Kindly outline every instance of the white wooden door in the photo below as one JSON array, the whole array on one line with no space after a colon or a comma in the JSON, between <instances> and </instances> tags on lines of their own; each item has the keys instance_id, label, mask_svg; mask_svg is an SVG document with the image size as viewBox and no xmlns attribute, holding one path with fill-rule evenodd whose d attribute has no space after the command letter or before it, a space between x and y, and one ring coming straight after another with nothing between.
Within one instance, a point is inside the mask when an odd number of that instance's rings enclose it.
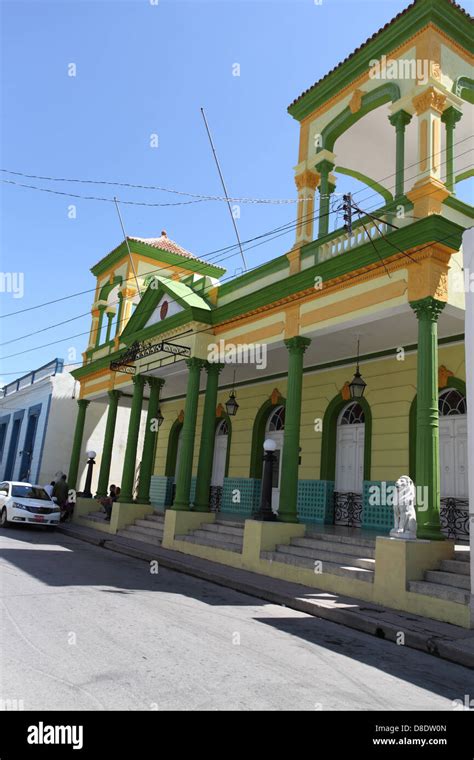
<instances>
[{"instance_id":1,"label":"white wooden door","mask_svg":"<svg viewBox=\"0 0 474 760\"><path fill-rule=\"evenodd\" d=\"M215 441L213 463L211 482L211 486L223 486L225 474L225 468L227 455L228 437L227 435L216 435Z\"/></svg>"},{"instance_id":2,"label":"white wooden door","mask_svg":"<svg viewBox=\"0 0 474 760\"><path fill-rule=\"evenodd\" d=\"M441 497L447 497L468 498L467 440L467 422L466 415L440 416L440 481Z\"/></svg>"},{"instance_id":3,"label":"white wooden door","mask_svg":"<svg viewBox=\"0 0 474 760\"><path fill-rule=\"evenodd\" d=\"M348 425L339 425L337 431L336 460L335 492L345 492L362 493L363 483L364 450L365 430L365 424L352 424Z\"/></svg>"},{"instance_id":4,"label":"white wooden door","mask_svg":"<svg viewBox=\"0 0 474 760\"><path fill-rule=\"evenodd\" d=\"M181 428L178 436L177 451L176 456L175 477L175 481L177 476L178 472L179 465L181 453L182 441L182 426Z\"/></svg>"}]
</instances>

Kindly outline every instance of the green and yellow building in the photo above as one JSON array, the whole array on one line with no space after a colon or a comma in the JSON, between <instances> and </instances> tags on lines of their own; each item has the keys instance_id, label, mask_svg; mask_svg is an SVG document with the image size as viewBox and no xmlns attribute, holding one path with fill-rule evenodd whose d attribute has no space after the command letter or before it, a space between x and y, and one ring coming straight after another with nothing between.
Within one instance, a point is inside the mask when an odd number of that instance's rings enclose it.
<instances>
[{"instance_id":1,"label":"green and yellow building","mask_svg":"<svg viewBox=\"0 0 474 760\"><path fill-rule=\"evenodd\" d=\"M412 568L405 580L423 583L423 573L439 561L450 561L454 539L468 539L468 472L462 236L472 224L473 208L456 197L461 183L471 177L474 82L472 75L472 19L452 0L417 0L289 105L289 114L301 125L295 177L298 215L293 246L259 267L229 280L220 266L190 254L165 234L153 239L130 237L100 260L91 270L97 281L89 342L82 366L73 373L82 386L69 479L73 486L83 457L82 433L89 403L108 403L109 413L103 448L98 454L98 495L105 495L114 448L114 427L118 404L131 407L117 528L151 511L166 511L164 544L224 562L314 584L329 590L375 600L468 625L465 605L401 587L394 593L387 586L393 562ZM265 553L311 530L331 535L386 536L393 523L393 508L383 495L402 473L411 475L418 489L418 541L408 548L404 542L377 541L376 558L386 577L368 591L363 581L330 574L317 577L308 569L265 559ZM175 539L217 518L246 522L243 552ZM264 440L269 437L276 445L272 504L279 521L263 527L251 519L259 505ZM353 195L352 234L333 224L350 182L357 180L363 189ZM357 362L367 387L361 399L350 394ZM136 450L141 414L148 410L143 451ZM239 406L234 416L228 403L234 396Z\"/></svg>"}]
</instances>

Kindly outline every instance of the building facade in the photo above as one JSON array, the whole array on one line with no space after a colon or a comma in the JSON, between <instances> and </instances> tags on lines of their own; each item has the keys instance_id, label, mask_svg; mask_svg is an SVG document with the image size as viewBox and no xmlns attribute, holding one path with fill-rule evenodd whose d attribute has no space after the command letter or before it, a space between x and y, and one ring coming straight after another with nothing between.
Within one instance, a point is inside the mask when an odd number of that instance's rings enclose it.
<instances>
[{"instance_id":1,"label":"building facade","mask_svg":"<svg viewBox=\"0 0 474 760\"><path fill-rule=\"evenodd\" d=\"M0 480L13 480L37 483L43 485L50 483L59 472L68 473L72 449L72 438L81 405L78 405L80 386L69 371L72 367L65 366L63 359L56 359L3 387L0 392ZM84 486L86 474L87 450L97 450L97 470L101 462L100 456L108 411L104 404L96 404L89 414L79 455L76 482L79 490ZM112 482L121 478L123 466L124 447L119 441L124 440L128 428L130 412L124 404L117 418L117 441L109 473ZM139 444L143 441L144 417L141 426ZM94 472L93 487L97 485L98 474Z\"/></svg>"},{"instance_id":2,"label":"building facade","mask_svg":"<svg viewBox=\"0 0 474 760\"><path fill-rule=\"evenodd\" d=\"M383 494L401 474L410 474L419 490L418 536L437 539L443 534L468 538L468 485L467 412L464 330L464 289L459 287L464 229L472 225L473 208L456 197L456 190L470 175L462 149L472 130L473 91L470 17L451 0L418 0L292 103L288 111L300 125L299 155L295 173L298 215L293 246L262 266L229 280L220 266L193 256L165 235L151 239L132 237L120 245L91 268L97 282L89 343L82 367L73 373L80 383L80 410L70 471L75 475L87 405L107 402L109 410L102 452L99 493L109 479L109 464L117 439L114 417L124 398L132 399L122 478L122 502L131 501L134 474L141 459L139 501L177 510L219 510L248 518L259 503L264 438L273 438L277 451L272 504L281 521L343 524L388 531L392 524L392 507ZM342 227L330 230L349 178L363 183L364 191L353 196L352 234ZM360 343L359 367L367 386L362 399L351 399L350 387ZM142 453L137 445L139 416L145 409L148 417ZM239 405L236 416L227 415L226 402L234 391ZM152 424L161 409L162 425Z\"/></svg>"}]
</instances>

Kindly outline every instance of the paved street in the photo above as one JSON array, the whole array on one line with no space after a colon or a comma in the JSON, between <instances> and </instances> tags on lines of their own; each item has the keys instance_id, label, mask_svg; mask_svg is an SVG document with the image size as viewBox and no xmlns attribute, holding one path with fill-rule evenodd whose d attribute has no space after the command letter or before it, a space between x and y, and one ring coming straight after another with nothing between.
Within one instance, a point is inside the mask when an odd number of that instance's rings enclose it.
<instances>
[{"instance_id":1,"label":"paved street","mask_svg":"<svg viewBox=\"0 0 474 760\"><path fill-rule=\"evenodd\" d=\"M23 700L24 709L129 710L269 709L452 710L452 701L474 693L474 676L468 669L405 648L178 573L163 569L154 575L146 563L104 550L60 534L31 529L8 528L0 533L1 621L1 699Z\"/></svg>"}]
</instances>

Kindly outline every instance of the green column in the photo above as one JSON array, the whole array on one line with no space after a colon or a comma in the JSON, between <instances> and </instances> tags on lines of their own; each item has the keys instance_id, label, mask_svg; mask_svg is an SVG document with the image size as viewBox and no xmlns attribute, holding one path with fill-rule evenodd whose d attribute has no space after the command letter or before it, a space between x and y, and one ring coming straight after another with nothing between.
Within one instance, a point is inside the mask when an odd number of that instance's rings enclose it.
<instances>
[{"instance_id":1,"label":"green column","mask_svg":"<svg viewBox=\"0 0 474 760\"><path fill-rule=\"evenodd\" d=\"M181 444L179 468L176 474L176 491L173 509L182 511L189 510L190 491L192 474L196 422L200 380L200 374L204 361L194 357L185 361L189 371L188 377L184 419L181 437Z\"/></svg>"},{"instance_id":2,"label":"green column","mask_svg":"<svg viewBox=\"0 0 474 760\"><path fill-rule=\"evenodd\" d=\"M322 237L328 233L329 225L330 195L334 191L334 186L329 180L329 175L336 165L325 159L315 167L320 174L321 178L319 187L320 199L318 237Z\"/></svg>"},{"instance_id":3,"label":"green column","mask_svg":"<svg viewBox=\"0 0 474 760\"><path fill-rule=\"evenodd\" d=\"M119 335L122 331L122 324L121 326L123 312L123 308L124 300L121 291L118 296L118 312L116 326L115 336Z\"/></svg>"},{"instance_id":4,"label":"green column","mask_svg":"<svg viewBox=\"0 0 474 760\"><path fill-rule=\"evenodd\" d=\"M456 124L462 117L462 113L455 108L451 106L444 111L441 118L445 124L446 130L446 187L450 192L454 193L455 180L454 171L454 133Z\"/></svg>"},{"instance_id":5,"label":"green column","mask_svg":"<svg viewBox=\"0 0 474 760\"><path fill-rule=\"evenodd\" d=\"M100 497L106 496L108 492L110 470L117 413L119 399L122 394L116 390L108 391L109 401L107 419L103 445L100 469L97 490L97 496Z\"/></svg>"},{"instance_id":6,"label":"green column","mask_svg":"<svg viewBox=\"0 0 474 760\"><path fill-rule=\"evenodd\" d=\"M283 444L281 474L279 511L278 520L285 522L297 522L297 503L299 452L300 424L302 396L303 356L311 341L307 338L298 336L284 341L289 353L287 393L285 413L284 439Z\"/></svg>"},{"instance_id":7,"label":"green column","mask_svg":"<svg viewBox=\"0 0 474 760\"><path fill-rule=\"evenodd\" d=\"M158 428L158 422L157 417L159 409L159 401L161 388L164 384L164 380L157 378L148 378L148 383L150 387L150 393L142 455L140 470L137 503L150 504L150 484L151 480Z\"/></svg>"},{"instance_id":8,"label":"green column","mask_svg":"<svg viewBox=\"0 0 474 760\"><path fill-rule=\"evenodd\" d=\"M133 498L133 491L138 440L140 425L145 378L140 375L133 376L134 389L128 431L126 449L124 459L123 471L121 485L121 493L119 499L120 502L131 502Z\"/></svg>"},{"instance_id":9,"label":"green column","mask_svg":"<svg viewBox=\"0 0 474 760\"><path fill-rule=\"evenodd\" d=\"M405 128L410 123L412 116L403 109L388 117L390 122L396 129L396 164L395 199L403 197L404 193L405 136Z\"/></svg>"},{"instance_id":10,"label":"green column","mask_svg":"<svg viewBox=\"0 0 474 760\"><path fill-rule=\"evenodd\" d=\"M107 326L105 342L107 343L110 339L111 335L111 330L113 321L115 314L110 312L108 313L107 314Z\"/></svg>"},{"instance_id":11,"label":"green column","mask_svg":"<svg viewBox=\"0 0 474 760\"><path fill-rule=\"evenodd\" d=\"M101 335L104 315L105 313L105 306L100 306L98 307L99 313L99 317L97 330L95 346L97 348L100 344L101 346Z\"/></svg>"},{"instance_id":12,"label":"green column","mask_svg":"<svg viewBox=\"0 0 474 760\"><path fill-rule=\"evenodd\" d=\"M417 391L417 431L416 454L417 520L417 538L439 540L443 539L440 529L440 486L439 441L438 382L438 349L437 320L445 304L430 296L410 304L418 319Z\"/></svg>"},{"instance_id":13,"label":"green column","mask_svg":"<svg viewBox=\"0 0 474 760\"><path fill-rule=\"evenodd\" d=\"M68 483L71 489L76 489L79 465L86 414L86 410L90 402L84 399L78 400L78 411L71 455L68 477Z\"/></svg>"},{"instance_id":14,"label":"green column","mask_svg":"<svg viewBox=\"0 0 474 760\"><path fill-rule=\"evenodd\" d=\"M197 476L195 504L195 511L209 512L209 502L215 441L216 419L216 409L218 386L218 378L223 365L206 362L207 381L204 406Z\"/></svg>"}]
</instances>

